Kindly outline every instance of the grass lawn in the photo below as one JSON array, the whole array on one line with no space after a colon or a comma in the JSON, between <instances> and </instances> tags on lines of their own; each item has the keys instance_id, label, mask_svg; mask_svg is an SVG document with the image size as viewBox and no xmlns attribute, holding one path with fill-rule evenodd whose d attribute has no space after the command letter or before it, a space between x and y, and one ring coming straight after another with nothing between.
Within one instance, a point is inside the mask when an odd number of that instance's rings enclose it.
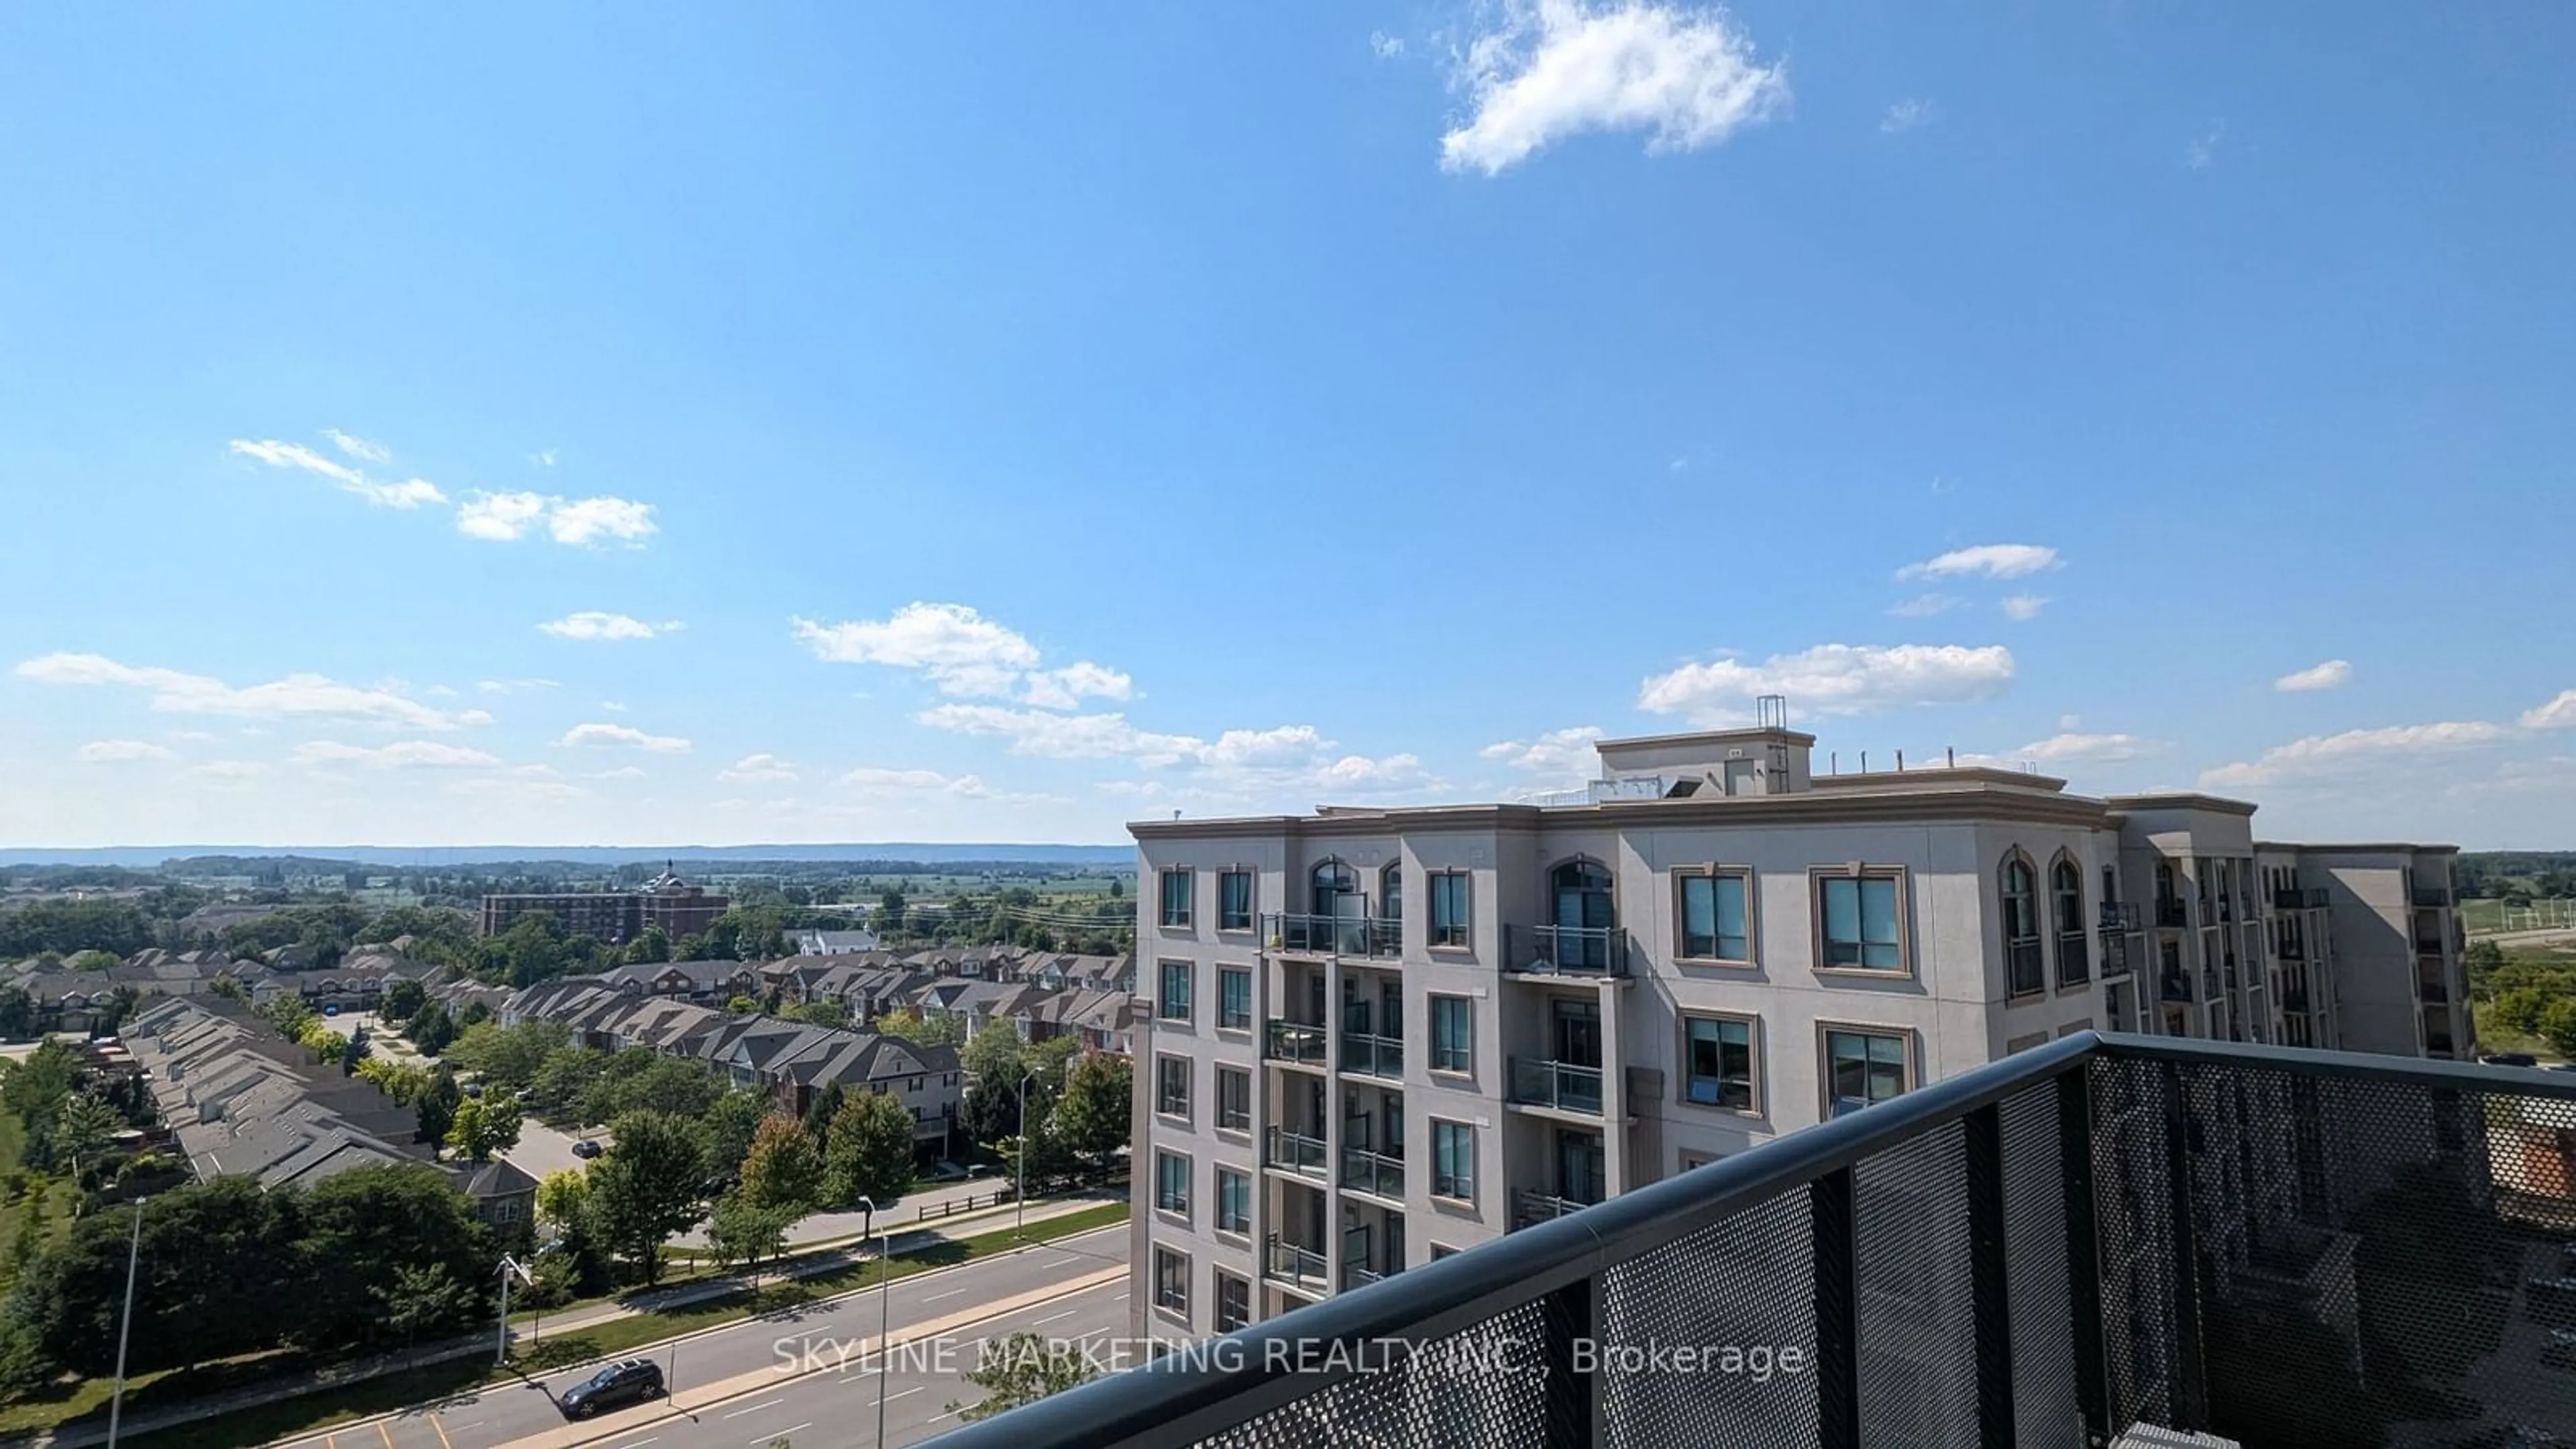
<instances>
[{"instance_id":1,"label":"grass lawn","mask_svg":"<svg viewBox=\"0 0 2576 1449\"><path fill-rule=\"evenodd\" d=\"M470 1356L131 1437L155 1449L242 1449L470 1391L487 1383L514 1380L515 1374L494 1369L485 1355ZM619 1319L546 1340L523 1359L528 1372L628 1351L687 1333L795 1308L812 1300L877 1284L877 1262L869 1260L808 1279L737 1293L691 1306ZM894 1280L1007 1252L1017 1246L1072 1236L1127 1221L1129 1205L1109 1203L1031 1225L1024 1240L1007 1228L896 1255L890 1268ZM0 1409L0 1432L22 1432L86 1419L103 1422L109 1388L106 1381L86 1381L57 1399L24 1401ZM210 1387L192 1384L190 1396L151 1390L165 1375L129 1379L127 1401L128 1416L170 1406Z\"/></svg>"}]
</instances>

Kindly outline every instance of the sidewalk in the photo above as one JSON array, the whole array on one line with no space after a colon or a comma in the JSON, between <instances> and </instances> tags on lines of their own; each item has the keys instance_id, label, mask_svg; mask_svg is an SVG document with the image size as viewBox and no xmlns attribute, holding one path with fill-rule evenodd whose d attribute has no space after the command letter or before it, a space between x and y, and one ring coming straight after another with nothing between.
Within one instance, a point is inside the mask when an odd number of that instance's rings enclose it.
<instances>
[{"instance_id":1,"label":"sidewalk","mask_svg":"<svg viewBox=\"0 0 2576 1449\"><path fill-rule=\"evenodd\" d=\"M120 1427L120 1437L131 1437L480 1353L490 1355L495 1345L489 1329L442 1344L426 1346L401 1354L356 1361L187 1403L160 1412L128 1415ZM732 1275L635 1295L627 1301L604 1303L511 1327L513 1343L530 1336L531 1327L550 1337L609 1322L737 1294L757 1287L833 1271L875 1256L855 1239L802 1251L781 1270L766 1270L756 1275ZM935 1227L904 1230L891 1235L891 1249L897 1256L930 1244L1005 1226L1014 1218L1015 1204L943 1220ZM0 1437L0 1445L33 1449L86 1449L107 1439L103 1422L71 1428ZM1026 1220L1031 1226L1124 1199L1123 1195L1095 1194L1030 1201ZM674 1339L733 1326L673 1333Z\"/></svg>"}]
</instances>

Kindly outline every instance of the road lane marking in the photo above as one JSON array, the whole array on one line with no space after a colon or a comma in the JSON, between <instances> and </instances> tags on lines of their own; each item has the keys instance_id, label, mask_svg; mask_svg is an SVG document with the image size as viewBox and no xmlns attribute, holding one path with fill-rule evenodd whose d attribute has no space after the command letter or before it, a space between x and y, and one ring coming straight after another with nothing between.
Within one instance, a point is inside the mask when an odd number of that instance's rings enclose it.
<instances>
[{"instance_id":1,"label":"road lane marking","mask_svg":"<svg viewBox=\"0 0 2576 1449\"><path fill-rule=\"evenodd\" d=\"M924 1303L935 1302L948 1298L959 1296L971 1290L967 1288L959 1288L946 1292L928 1296L920 1300Z\"/></svg>"},{"instance_id":2,"label":"road lane marking","mask_svg":"<svg viewBox=\"0 0 2576 1449\"><path fill-rule=\"evenodd\" d=\"M808 1421L748 1442L748 1449L754 1449L805 1429L812 1427L812 1421Z\"/></svg>"},{"instance_id":3,"label":"road lane marking","mask_svg":"<svg viewBox=\"0 0 2576 1449\"><path fill-rule=\"evenodd\" d=\"M734 1418L776 1406L784 1402L784 1398L767 1401L725 1414L722 1418L729 1419Z\"/></svg>"},{"instance_id":4,"label":"road lane marking","mask_svg":"<svg viewBox=\"0 0 2576 1449\"><path fill-rule=\"evenodd\" d=\"M924 1390L928 1386L922 1385L917 1385L884 1397L886 1402L890 1402Z\"/></svg>"},{"instance_id":5,"label":"road lane marking","mask_svg":"<svg viewBox=\"0 0 2576 1449\"><path fill-rule=\"evenodd\" d=\"M377 1426L386 1449L396 1449L389 1431L389 1421L380 1421Z\"/></svg>"},{"instance_id":6,"label":"road lane marking","mask_svg":"<svg viewBox=\"0 0 2576 1449\"><path fill-rule=\"evenodd\" d=\"M1042 1327L1057 1321L1075 1316L1081 1310L1075 1309L1062 1312L1034 1321L1032 1327Z\"/></svg>"},{"instance_id":7,"label":"road lane marking","mask_svg":"<svg viewBox=\"0 0 2576 1449\"><path fill-rule=\"evenodd\" d=\"M952 1409L925 1422L933 1425L954 1416L961 1411L964 1406Z\"/></svg>"},{"instance_id":8,"label":"road lane marking","mask_svg":"<svg viewBox=\"0 0 2576 1449\"><path fill-rule=\"evenodd\" d=\"M448 1435L436 1412L433 1411L426 1416L437 1434L443 1449L455 1449Z\"/></svg>"}]
</instances>

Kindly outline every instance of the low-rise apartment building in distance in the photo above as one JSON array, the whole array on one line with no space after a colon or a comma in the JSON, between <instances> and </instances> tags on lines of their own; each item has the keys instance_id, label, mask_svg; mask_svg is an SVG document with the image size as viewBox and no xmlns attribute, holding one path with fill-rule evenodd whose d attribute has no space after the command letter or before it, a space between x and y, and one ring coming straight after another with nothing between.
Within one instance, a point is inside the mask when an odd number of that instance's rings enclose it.
<instances>
[{"instance_id":1,"label":"low-rise apartment building in distance","mask_svg":"<svg viewBox=\"0 0 2576 1449\"><path fill-rule=\"evenodd\" d=\"M669 870L633 891L586 891L490 894L481 898L481 933L487 936L502 934L523 914L553 915L568 932L615 944L625 942L658 925L671 940L705 932L731 903L727 896L713 895Z\"/></svg>"},{"instance_id":2,"label":"low-rise apartment building in distance","mask_svg":"<svg viewBox=\"0 0 2576 1449\"><path fill-rule=\"evenodd\" d=\"M2465 1059L2473 1049L2447 846L2289 846L2255 839L2252 804L2194 793L2088 797L2038 773L1979 765L1849 774L1812 771L1813 742L1767 700L1761 727L1598 742L1600 778L1584 789L1522 802L1139 823L1139 989L1132 1312L1137 1332L1181 1339L1223 1332L1562 1214L2087 1028Z\"/></svg>"}]
</instances>

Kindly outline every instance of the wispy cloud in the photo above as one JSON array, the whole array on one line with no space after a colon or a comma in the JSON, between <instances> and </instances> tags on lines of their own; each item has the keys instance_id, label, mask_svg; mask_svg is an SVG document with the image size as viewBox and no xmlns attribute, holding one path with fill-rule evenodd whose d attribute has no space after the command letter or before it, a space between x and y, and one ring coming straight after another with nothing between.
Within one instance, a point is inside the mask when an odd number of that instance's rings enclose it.
<instances>
[{"instance_id":1,"label":"wispy cloud","mask_svg":"<svg viewBox=\"0 0 2576 1449\"><path fill-rule=\"evenodd\" d=\"M1579 778L1587 773L1598 758L1595 743L1605 736L1600 726L1586 725L1550 731L1528 740L1508 740L1489 745L1479 751L1480 757L1517 769L1555 777Z\"/></svg>"},{"instance_id":2,"label":"wispy cloud","mask_svg":"<svg viewBox=\"0 0 2576 1449\"><path fill-rule=\"evenodd\" d=\"M2222 120L2215 120L2186 145L2185 162L2189 169L2204 170L2214 166L2226 137L2226 123Z\"/></svg>"},{"instance_id":3,"label":"wispy cloud","mask_svg":"<svg viewBox=\"0 0 2576 1449\"><path fill-rule=\"evenodd\" d=\"M579 611L537 626L541 631L566 639L587 641L648 640L686 627L682 621L645 622L623 614L604 611Z\"/></svg>"},{"instance_id":4,"label":"wispy cloud","mask_svg":"<svg viewBox=\"0 0 2576 1449\"><path fill-rule=\"evenodd\" d=\"M503 695L531 690L559 688L557 681L545 678L521 678L517 679L487 679L479 682L477 688L482 694Z\"/></svg>"},{"instance_id":5,"label":"wispy cloud","mask_svg":"<svg viewBox=\"0 0 2576 1449\"><path fill-rule=\"evenodd\" d=\"M2046 597L2029 594L2018 594L2007 597L1999 603L1999 608L2010 620L2026 622L2037 617L2050 600Z\"/></svg>"},{"instance_id":6,"label":"wispy cloud","mask_svg":"<svg viewBox=\"0 0 2576 1449\"><path fill-rule=\"evenodd\" d=\"M2273 682L2273 689L2282 692L2306 692L2336 689L2350 682L2353 676L2353 667L2347 660L2329 659L2313 666L2278 677Z\"/></svg>"},{"instance_id":7,"label":"wispy cloud","mask_svg":"<svg viewBox=\"0 0 2576 1449\"><path fill-rule=\"evenodd\" d=\"M579 724L568 730L558 743L565 747L604 746L624 746L657 753L682 753L691 749L691 741L679 737L654 735L632 727L611 723L590 722Z\"/></svg>"},{"instance_id":8,"label":"wispy cloud","mask_svg":"<svg viewBox=\"0 0 2576 1449\"><path fill-rule=\"evenodd\" d=\"M793 765L773 754L756 753L747 756L718 773L716 777L720 782L735 783L770 782L793 782L799 777Z\"/></svg>"},{"instance_id":9,"label":"wispy cloud","mask_svg":"<svg viewBox=\"0 0 2576 1449\"><path fill-rule=\"evenodd\" d=\"M2483 721L2453 721L2415 725L2349 730L2334 734L2309 736L2266 750L2254 760L2232 763L2202 773L2201 784L2213 787L2239 787L2272 784L2359 768L2394 757L2447 753L2497 744L2513 737L2507 726Z\"/></svg>"},{"instance_id":10,"label":"wispy cloud","mask_svg":"<svg viewBox=\"0 0 2576 1449\"><path fill-rule=\"evenodd\" d=\"M1736 724L1751 714L1757 696L1785 694L1793 709L1828 715L1862 714L1908 705L1977 702L2007 694L2016 672L2013 657L2005 646L1859 646L1828 644L1750 664L1731 657L1689 664L1642 682L1638 706L1652 713L1686 715L1698 724Z\"/></svg>"},{"instance_id":11,"label":"wispy cloud","mask_svg":"<svg viewBox=\"0 0 2576 1449\"><path fill-rule=\"evenodd\" d=\"M1963 755L1962 763L1990 763L2029 761L2047 764L2104 764L2128 761L2163 752L2170 747L2166 743L2125 733L2087 733L2070 729L2044 739L2033 741L1999 755Z\"/></svg>"},{"instance_id":12,"label":"wispy cloud","mask_svg":"<svg viewBox=\"0 0 2576 1449\"><path fill-rule=\"evenodd\" d=\"M1470 100L1467 119L1441 138L1443 169L1496 175L1561 139L1592 132L1644 131L1649 154L1709 147L1786 109L1791 95L1784 64L1759 64L1749 39L1722 12L1640 0L1503 0L1495 27L1470 41L1453 80Z\"/></svg>"},{"instance_id":13,"label":"wispy cloud","mask_svg":"<svg viewBox=\"0 0 2576 1449\"><path fill-rule=\"evenodd\" d=\"M1895 576L1898 581L1976 577L2001 580L2022 577L2062 566L2062 559L2055 548L2023 544L1989 544L1954 550L1899 569Z\"/></svg>"},{"instance_id":14,"label":"wispy cloud","mask_svg":"<svg viewBox=\"0 0 2576 1449\"><path fill-rule=\"evenodd\" d=\"M446 496L427 480L415 478L399 482L384 482L368 478L363 472L299 444L270 440L235 440L229 444L230 452L274 466L297 469L329 479L343 490L381 507L403 510L447 503ZM348 440L371 449L379 446L354 439Z\"/></svg>"},{"instance_id":15,"label":"wispy cloud","mask_svg":"<svg viewBox=\"0 0 2576 1449\"><path fill-rule=\"evenodd\" d=\"M568 546L593 546L614 540L639 548L658 528L653 505L607 496L574 499L531 492L484 492L471 495L458 507L458 529L469 537L505 543L539 535Z\"/></svg>"},{"instance_id":16,"label":"wispy cloud","mask_svg":"<svg viewBox=\"0 0 2576 1449\"><path fill-rule=\"evenodd\" d=\"M152 693L151 708L162 712L206 714L255 719L322 717L361 720L387 725L434 730L454 729L462 720L406 696L383 689L342 684L316 674L297 674L266 683L236 688L215 678L166 668L128 665L95 654L55 653L24 660L13 671L18 677L49 684L89 686L113 685L145 689Z\"/></svg>"},{"instance_id":17,"label":"wispy cloud","mask_svg":"<svg viewBox=\"0 0 2576 1449\"><path fill-rule=\"evenodd\" d=\"M314 741L298 747L292 758L299 764L353 764L382 769L484 767L501 764L498 758L484 751L432 741L400 741L377 747L361 747L333 741Z\"/></svg>"},{"instance_id":18,"label":"wispy cloud","mask_svg":"<svg viewBox=\"0 0 2576 1449\"><path fill-rule=\"evenodd\" d=\"M1404 56L1407 47L1404 39L1381 31L1372 31L1369 42L1372 53L1379 61L1393 60Z\"/></svg>"},{"instance_id":19,"label":"wispy cloud","mask_svg":"<svg viewBox=\"0 0 2576 1449\"><path fill-rule=\"evenodd\" d=\"M1912 618L1933 617L1959 607L1965 602L1954 596L1934 592L1924 594L1896 603L1888 611L1891 615Z\"/></svg>"},{"instance_id":20,"label":"wispy cloud","mask_svg":"<svg viewBox=\"0 0 2576 1449\"><path fill-rule=\"evenodd\" d=\"M1064 759L1124 758L1149 768L1188 766L1206 779L1240 789L1306 788L1381 791L1425 784L1429 778L1416 755L1400 754L1377 757L1342 752L1310 724L1226 730L1213 739L1139 729L1120 714L1060 714L994 705L944 704L916 716L924 725L957 733L1007 739L1013 753Z\"/></svg>"},{"instance_id":21,"label":"wispy cloud","mask_svg":"<svg viewBox=\"0 0 2576 1449\"><path fill-rule=\"evenodd\" d=\"M1882 135L1898 134L1930 123L1936 116L1931 102L1909 98L1890 105L1882 116L1878 129Z\"/></svg>"},{"instance_id":22,"label":"wispy cloud","mask_svg":"<svg viewBox=\"0 0 2576 1449\"><path fill-rule=\"evenodd\" d=\"M322 435L344 454L362 462L381 463L391 461L391 450L383 444L354 436L335 428L322 429Z\"/></svg>"},{"instance_id":23,"label":"wispy cloud","mask_svg":"<svg viewBox=\"0 0 2576 1449\"><path fill-rule=\"evenodd\" d=\"M824 623L798 617L791 621L794 636L821 659L833 662L871 664L918 671L946 694L965 697L1010 697L1016 692L1023 703L1051 709L1074 709L1086 698L1129 699L1134 693L1130 675L1087 660L1043 670L1041 650L1024 635L964 604L914 602L883 619Z\"/></svg>"},{"instance_id":24,"label":"wispy cloud","mask_svg":"<svg viewBox=\"0 0 2576 1449\"><path fill-rule=\"evenodd\" d=\"M545 448L530 454L529 461L540 468L552 468L557 465L559 454L556 448Z\"/></svg>"},{"instance_id":25,"label":"wispy cloud","mask_svg":"<svg viewBox=\"0 0 2576 1449\"><path fill-rule=\"evenodd\" d=\"M174 758L174 752L165 747L150 742L126 739L104 739L83 744L74 754L80 763L119 763L150 760L168 760Z\"/></svg>"},{"instance_id":26,"label":"wispy cloud","mask_svg":"<svg viewBox=\"0 0 2576 1449\"><path fill-rule=\"evenodd\" d=\"M2526 729L2541 730L2576 729L2576 688L2561 692L2549 701L2524 713L2519 722Z\"/></svg>"}]
</instances>

